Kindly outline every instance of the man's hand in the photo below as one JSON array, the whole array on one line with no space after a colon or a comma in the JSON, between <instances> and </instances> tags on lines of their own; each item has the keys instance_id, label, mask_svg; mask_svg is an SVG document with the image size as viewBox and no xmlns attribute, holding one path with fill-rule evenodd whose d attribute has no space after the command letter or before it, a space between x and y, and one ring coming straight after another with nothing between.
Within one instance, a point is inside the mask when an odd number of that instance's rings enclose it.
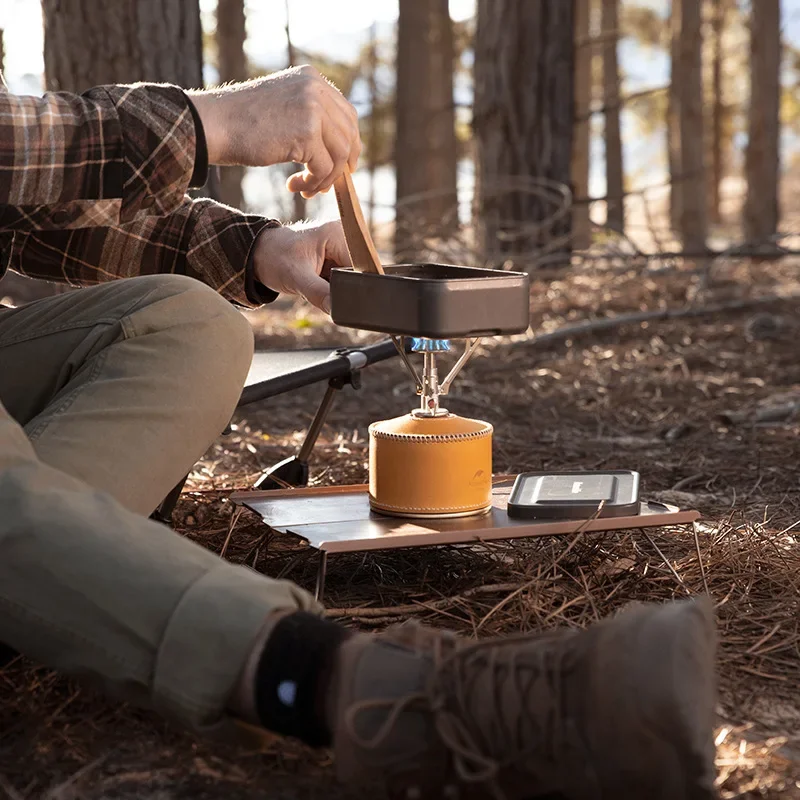
<instances>
[{"instance_id":1,"label":"man's hand","mask_svg":"<svg viewBox=\"0 0 800 800\"><path fill-rule=\"evenodd\" d=\"M321 310L330 313L330 287L327 279L331 266L350 266L351 263L340 221L326 223L302 224L280 228L265 229L256 241L254 257L255 277L266 287L280 293L299 295Z\"/></svg>"},{"instance_id":2,"label":"man's hand","mask_svg":"<svg viewBox=\"0 0 800 800\"><path fill-rule=\"evenodd\" d=\"M313 67L300 66L240 84L189 93L202 121L206 137L210 165L268 166L283 163L302 163L306 169L291 176L287 182L288 189L307 198L328 190L347 165L355 172L361 149L357 112L344 96Z\"/></svg>"}]
</instances>

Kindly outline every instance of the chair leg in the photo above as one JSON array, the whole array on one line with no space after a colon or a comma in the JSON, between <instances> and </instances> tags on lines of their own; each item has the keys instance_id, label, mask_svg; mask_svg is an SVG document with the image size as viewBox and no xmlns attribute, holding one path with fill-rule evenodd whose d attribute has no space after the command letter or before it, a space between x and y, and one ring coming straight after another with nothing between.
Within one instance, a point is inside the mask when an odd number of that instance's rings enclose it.
<instances>
[{"instance_id":1,"label":"chair leg","mask_svg":"<svg viewBox=\"0 0 800 800\"><path fill-rule=\"evenodd\" d=\"M329 381L329 383L321 402L305 436L297 455L300 461L307 463L315 445L334 400L335 393L341 389L342 385L337 381Z\"/></svg>"},{"instance_id":2,"label":"chair leg","mask_svg":"<svg viewBox=\"0 0 800 800\"><path fill-rule=\"evenodd\" d=\"M173 512L188 478L188 473L170 492L165 498L157 509L152 513L150 518L155 521L169 525L172 521Z\"/></svg>"},{"instance_id":3,"label":"chair leg","mask_svg":"<svg viewBox=\"0 0 800 800\"><path fill-rule=\"evenodd\" d=\"M335 393L346 384L342 379L331 379L328 384L325 393L297 454L289 457L274 465L263 473L254 485L256 490L270 490L291 487L307 486L309 475L308 461L334 400Z\"/></svg>"}]
</instances>

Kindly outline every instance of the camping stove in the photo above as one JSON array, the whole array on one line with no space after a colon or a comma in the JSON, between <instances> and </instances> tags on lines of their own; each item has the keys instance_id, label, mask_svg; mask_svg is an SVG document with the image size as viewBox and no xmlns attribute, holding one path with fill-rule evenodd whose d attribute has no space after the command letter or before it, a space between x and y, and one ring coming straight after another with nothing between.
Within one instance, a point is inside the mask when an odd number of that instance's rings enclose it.
<instances>
[{"instance_id":1,"label":"camping stove","mask_svg":"<svg viewBox=\"0 0 800 800\"><path fill-rule=\"evenodd\" d=\"M338 325L390 333L413 382L420 404L402 417L375 422L369 426L369 499L372 510L385 515L420 518L460 517L485 513L491 508L492 474L492 424L459 416L441 406L455 379L478 348L483 336L525 332L529 321L529 278L520 273L431 264L386 266L384 276L337 269L331 271L332 319ZM440 381L437 360L440 353L451 350L461 340L464 350L444 378Z\"/></svg>"},{"instance_id":2,"label":"camping stove","mask_svg":"<svg viewBox=\"0 0 800 800\"><path fill-rule=\"evenodd\" d=\"M447 395L454 379L478 347L480 339L467 339L462 355L440 383L437 366L437 353L450 348L449 342L416 338L412 340L411 354L407 355L405 337L401 337L396 343L404 363L412 377L420 400L419 406L402 417L376 422L369 426L369 468L370 502L372 509L383 514L418 517L465 516L487 512L491 506L492 470L492 425L488 422L460 417L441 406L441 399ZM411 360L420 351L423 357L421 375Z\"/></svg>"}]
</instances>

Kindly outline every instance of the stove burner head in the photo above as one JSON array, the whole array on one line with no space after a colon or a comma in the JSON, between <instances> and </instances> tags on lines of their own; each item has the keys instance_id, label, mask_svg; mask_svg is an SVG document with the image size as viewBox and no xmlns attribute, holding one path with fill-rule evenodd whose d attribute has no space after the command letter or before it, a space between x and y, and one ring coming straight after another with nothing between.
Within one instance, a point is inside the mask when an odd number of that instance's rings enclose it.
<instances>
[{"instance_id":1,"label":"stove burner head","mask_svg":"<svg viewBox=\"0 0 800 800\"><path fill-rule=\"evenodd\" d=\"M404 364L414 380L417 394L420 398L420 407L414 412L414 416L438 416L447 415L447 411L439 406L439 398L447 394L454 379L464 365L472 357L480 342L479 338L467 339L464 351L444 379L440 383L436 361L437 353L451 351L451 340L410 337L411 345L407 350L407 338L402 336L392 337ZM422 374L418 373L408 356L409 352L421 352L424 360Z\"/></svg>"},{"instance_id":2,"label":"stove burner head","mask_svg":"<svg viewBox=\"0 0 800 800\"><path fill-rule=\"evenodd\" d=\"M412 337L411 342L411 348L412 352L445 352L450 351L450 342L446 340L439 340L423 338Z\"/></svg>"}]
</instances>

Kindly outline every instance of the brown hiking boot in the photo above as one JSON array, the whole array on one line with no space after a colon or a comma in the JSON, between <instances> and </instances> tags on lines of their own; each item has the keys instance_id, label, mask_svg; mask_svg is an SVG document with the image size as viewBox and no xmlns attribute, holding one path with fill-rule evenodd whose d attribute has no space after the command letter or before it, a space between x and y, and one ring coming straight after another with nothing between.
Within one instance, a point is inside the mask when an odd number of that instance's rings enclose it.
<instances>
[{"instance_id":1,"label":"brown hiking boot","mask_svg":"<svg viewBox=\"0 0 800 800\"><path fill-rule=\"evenodd\" d=\"M492 798L510 800L539 797L662 800L714 798L715 638L712 607L708 599L659 605L637 605L584 631L568 630L472 643L447 634L413 625L400 626L379 636L357 635L343 645L333 684L336 689L330 712L339 777L349 784L379 780L394 798Z\"/></svg>"}]
</instances>

